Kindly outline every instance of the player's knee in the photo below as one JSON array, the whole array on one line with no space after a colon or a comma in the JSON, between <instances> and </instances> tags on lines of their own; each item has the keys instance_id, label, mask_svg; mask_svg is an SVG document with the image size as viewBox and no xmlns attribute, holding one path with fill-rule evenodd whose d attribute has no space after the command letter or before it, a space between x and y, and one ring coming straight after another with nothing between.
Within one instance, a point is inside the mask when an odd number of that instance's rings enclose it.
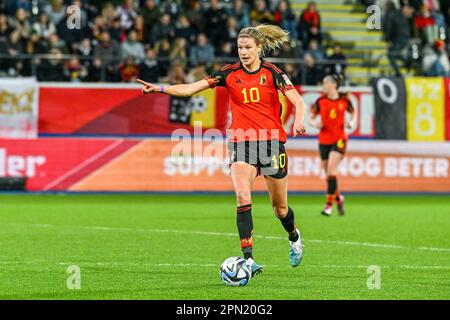
<instances>
[{"instance_id":1,"label":"player's knee","mask_svg":"<svg viewBox=\"0 0 450 320\"><path fill-rule=\"evenodd\" d=\"M247 190L240 190L236 191L236 197L238 206L246 205L251 203L251 192Z\"/></svg>"},{"instance_id":2,"label":"player's knee","mask_svg":"<svg viewBox=\"0 0 450 320\"><path fill-rule=\"evenodd\" d=\"M288 211L288 205L278 204L274 203L276 204L272 204L273 208L273 210L275 214L278 218L283 218L287 215Z\"/></svg>"}]
</instances>

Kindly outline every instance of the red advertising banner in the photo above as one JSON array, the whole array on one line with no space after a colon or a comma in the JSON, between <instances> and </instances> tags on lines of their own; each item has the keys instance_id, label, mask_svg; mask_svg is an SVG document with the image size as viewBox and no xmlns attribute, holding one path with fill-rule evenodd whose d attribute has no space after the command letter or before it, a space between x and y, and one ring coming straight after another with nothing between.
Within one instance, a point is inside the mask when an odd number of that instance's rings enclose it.
<instances>
[{"instance_id":1,"label":"red advertising banner","mask_svg":"<svg viewBox=\"0 0 450 320\"><path fill-rule=\"evenodd\" d=\"M66 139L47 139L25 140L6 140L0 139L0 177L28 177L26 190L37 191L60 190L68 190L71 185L91 173L95 171L106 163L114 159L137 143L137 141L124 140L120 139L111 140L91 139Z\"/></svg>"},{"instance_id":2,"label":"red advertising banner","mask_svg":"<svg viewBox=\"0 0 450 320\"><path fill-rule=\"evenodd\" d=\"M204 129L216 128L224 132L228 122L228 95L225 88L217 88L213 90L207 90L195 96L191 99L173 98L162 94L142 95L139 86L129 85L86 85L70 84L62 86L41 84L39 104L40 108L39 127L39 134L97 134L120 135L170 134L177 128L186 129L192 132L195 121L201 121ZM359 110L359 119L356 127L348 132L350 136L371 138L375 136L374 117L374 102L371 88L349 88L348 92L354 107ZM282 119L287 134L291 134L294 117L293 108L284 96L280 92L280 100L283 105L283 112ZM309 108L320 95L321 87L297 87ZM318 133L317 129L309 126L306 122L308 134L314 136Z\"/></svg>"},{"instance_id":3,"label":"red advertising banner","mask_svg":"<svg viewBox=\"0 0 450 320\"><path fill-rule=\"evenodd\" d=\"M39 100L40 111L39 122L39 134L46 134L134 135L159 134L169 135L177 128L193 131L195 121L201 121L203 129L214 128L225 131L227 123L227 114L228 102L226 90L222 88L215 90L207 90L189 99L181 98L175 98L162 94L143 95L138 85L65 85L45 85L41 84ZM181 117L187 113L187 120ZM176 114L176 110L182 114Z\"/></svg>"},{"instance_id":4,"label":"red advertising banner","mask_svg":"<svg viewBox=\"0 0 450 320\"><path fill-rule=\"evenodd\" d=\"M222 140L211 143L187 139L182 143L165 139L126 140L120 139L48 139L33 140L0 140L0 176L28 176L27 190L96 191L232 191L225 145ZM406 142L402 143L351 141L349 151L339 169L340 185L343 191L392 192L450 192L450 152L443 152L443 144L429 145L419 145ZM318 155L316 141L302 139L287 142L287 151L289 158L289 191L324 191L326 186ZM259 177L253 190L265 190L264 178Z\"/></svg>"},{"instance_id":5,"label":"red advertising banner","mask_svg":"<svg viewBox=\"0 0 450 320\"><path fill-rule=\"evenodd\" d=\"M444 86L445 88L445 98L444 96L445 102L445 117L444 115L445 121L445 139L450 142L450 78L445 78Z\"/></svg>"}]
</instances>

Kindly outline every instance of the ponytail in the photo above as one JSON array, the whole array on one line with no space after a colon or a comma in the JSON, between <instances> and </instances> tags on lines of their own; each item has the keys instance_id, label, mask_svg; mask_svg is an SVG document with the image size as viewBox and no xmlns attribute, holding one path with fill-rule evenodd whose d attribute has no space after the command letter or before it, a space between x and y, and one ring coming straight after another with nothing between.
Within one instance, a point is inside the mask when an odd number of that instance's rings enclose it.
<instances>
[{"instance_id":1,"label":"ponytail","mask_svg":"<svg viewBox=\"0 0 450 320\"><path fill-rule=\"evenodd\" d=\"M255 27L249 27L242 29L239 33L238 37L250 37L254 39L257 43L261 44L262 48L262 56L268 51L278 48L285 42L289 41L288 32L277 26L265 24L262 24Z\"/></svg>"}]
</instances>

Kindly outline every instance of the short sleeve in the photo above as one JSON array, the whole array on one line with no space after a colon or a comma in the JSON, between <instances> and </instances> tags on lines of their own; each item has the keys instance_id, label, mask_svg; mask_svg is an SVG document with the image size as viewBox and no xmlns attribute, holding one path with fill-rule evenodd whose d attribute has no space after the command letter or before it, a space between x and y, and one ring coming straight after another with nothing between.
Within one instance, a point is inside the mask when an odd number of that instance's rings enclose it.
<instances>
[{"instance_id":1,"label":"short sleeve","mask_svg":"<svg viewBox=\"0 0 450 320\"><path fill-rule=\"evenodd\" d=\"M274 74L275 78L275 84L278 90L280 90L284 95L286 91L288 91L295 88L294 87L291 81L286 74L282 73L275 72Z\"/></svg>"},{"instance_id":2,"label":"short sleeve","mask_svg":"<svg viewBox=\"0 0 450 320\"><path fill-rule=\"evenodd\" d=\"M317 115L318 114L320 114L319 100L317 100L311 107L312 112Z\"/></svg>"},{"instance_id":3,"label":"short sleeve","mask_svg":"<svg viewBox=\"0 0 450 320\"><path fill-rule=\"evenodd\" d=\"M208 83L210 89L211 88L212 89L218 86L226 86L225 79L226 79L226 75L222 69L221 69L204 78Z\"/></svg>"},{"instance_id":4,"label":"short sleeve","mask_svg":"<svg viewBox=\"0 0 450 320\"><path fill-rule=\"evenodd\" d=\"M354 107L351 101L349 100L351 99L346 98L347 106L347 110L349 113L353 113L354 111Z\"/></svg>"}]
</instances>

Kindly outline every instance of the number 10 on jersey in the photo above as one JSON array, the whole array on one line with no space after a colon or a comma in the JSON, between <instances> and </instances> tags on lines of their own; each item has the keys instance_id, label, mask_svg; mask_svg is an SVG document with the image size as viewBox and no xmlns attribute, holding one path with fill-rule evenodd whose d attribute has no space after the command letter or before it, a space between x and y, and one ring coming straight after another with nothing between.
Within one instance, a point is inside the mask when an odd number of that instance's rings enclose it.
<instances>
[{"instance_id":1,"label":"number 10 on jersey","mask_svg":"<svg viewBox=\"0 0 450 320\"><path fill-rule=\"evenodd\" d=\"M255 103L260 101L260 97L259 90L257 87L251 87L247 93L247 88L245 88L241 91L243 95L244 99L244 103L254 102Z\"/></svg>"}]
</instances>

